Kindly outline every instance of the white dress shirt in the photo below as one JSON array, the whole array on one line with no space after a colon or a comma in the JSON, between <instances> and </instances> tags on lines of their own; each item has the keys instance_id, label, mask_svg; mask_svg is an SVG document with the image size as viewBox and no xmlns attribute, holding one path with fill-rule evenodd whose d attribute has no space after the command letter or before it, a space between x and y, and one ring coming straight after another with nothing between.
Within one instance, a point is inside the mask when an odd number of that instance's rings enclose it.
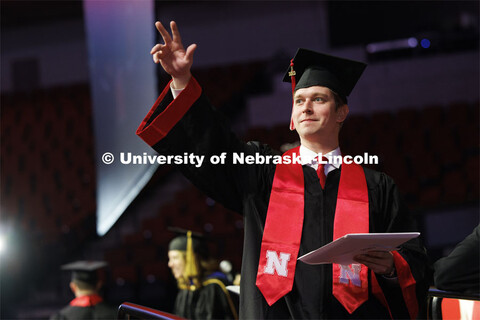
<instances>
[{"instance_id":1,"label":"white dress shirt","mask_svg":"<svg viewBox=\"0 0 480 320\"><path fill-rule=\"evenodd\" d=\"M313 151L302 145L300 147L300 153L301 161L302 165L306 165L311 167L317 171L319 161L317 160L322 157L333 158L337 156L341 156L341 152L339 147L325 154L317 153ZM328 163L324 165L324 172L327 177L328 173L340 167L341 164L333 162L334 163Z\"/></svg>"},{"instance_id":2,"label":"white dress shirt","mask_svg":"<svg viewBox=\"0 0 480 320\"><path fill-rule=\"evenodd\" d=\"M180 89L175 89L172 87L173 83L170 86L171 92L173 96L173 99L177 99L175 98L179 96L178 95L184 90L184 88Z\"/></svg>"}]
</instances>

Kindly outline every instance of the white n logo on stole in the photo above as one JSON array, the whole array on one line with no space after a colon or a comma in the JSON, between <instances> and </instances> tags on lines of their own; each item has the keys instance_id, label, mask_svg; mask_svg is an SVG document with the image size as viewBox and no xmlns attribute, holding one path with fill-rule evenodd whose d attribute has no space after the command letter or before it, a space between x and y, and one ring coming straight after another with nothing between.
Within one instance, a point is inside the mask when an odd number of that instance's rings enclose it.
<instances>
[{"instance_id":1,"label":"white n logo on stole","mask_svg":"<svg viewBox=\"0 0 480 320\"><path fill-rule=\"evenodd\" d=\"M266 256L267 260L267 261L266 265L264 269L264 273L273 275L276 269L276 271L279 276L287 277L288 273L287 265L291 255L290 253L286 253L280 252L280 259L278 256L276 251L267 250Z\"/></svg>"},{"instance_id":2,"label":"white n logo on stole","mask_svg":"<svg viewBox=\"0 0 480 320\"><path fill-rule=\"evenodd\" d=\"M351 264L350 266L344 265L340 265L341 271L340 269L340 273L339 282L348 285L349 281L350 280L352 284L358 287L361 287L361 282L360 275L361 265L359 264Z\"/></svg>"}]
</instances>

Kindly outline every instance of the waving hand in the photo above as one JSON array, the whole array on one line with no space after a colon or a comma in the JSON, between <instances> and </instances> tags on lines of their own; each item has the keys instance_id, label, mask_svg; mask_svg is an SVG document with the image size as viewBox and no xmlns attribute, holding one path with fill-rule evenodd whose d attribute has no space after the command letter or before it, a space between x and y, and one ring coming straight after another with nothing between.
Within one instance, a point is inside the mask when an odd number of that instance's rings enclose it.
<instances>
[{"instance_id":1,"label":"waving hand","mask_svg":"<svg viewBox=\"0 0 480 320\"><path fill-rule=\"evenodd\" d=\"M185 50L183 46L178 28L174 21L170 22L172 37L158 20L155 24L157 29L163 38L164 44L158 44L153 47L151 51L152 56L155 63L160 63L165 71L172 76L174 87L180 89L185 87L190 79L191 75L190 71L193 61L193 54L196 48L196 44L192 44Z\"/></svg>"}]
</instances>

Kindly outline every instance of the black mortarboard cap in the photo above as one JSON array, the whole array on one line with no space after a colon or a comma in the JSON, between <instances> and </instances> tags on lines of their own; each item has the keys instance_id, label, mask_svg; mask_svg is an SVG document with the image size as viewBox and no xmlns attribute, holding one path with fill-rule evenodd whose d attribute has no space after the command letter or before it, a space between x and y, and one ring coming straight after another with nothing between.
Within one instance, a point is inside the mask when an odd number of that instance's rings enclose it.
<instances>
[{"instance_id":1,"label":"black mortarboard cap","mask_svg":"<svg viewBox=\"0 0 480 320\"><path fill-rule=\"evenodd\" d=\"M77 280L94 285L98 282L98 271L102 268L106 267L107 263L103 261L77 261L64 265L60 268L63 270L72 271L72 280Z\"/></svg>"},{"instance_id":2,"label":"black mortarboard cap","mask_svg":"<svg viewBox=\"0 0 480 320\"><path fill-rule=\"evenodd\" d=\"M346 97L351 93L358 80L366 67L365 63L333 56L302 48L299 48L293 60L293 69L295 73L295 90L315 86L323 86L332 90L338 94L346 101ZM290 66L282 81L286 82L292 82L290 74L291 70Z\"/></svg>"},{"instance_id":3,"label":"black mortarboard cap","mask_svg":"<svg viewBox=\"0 0 480 320\"><path fill-rule=\"evenodd\" d=\"M187 251L187 243L188 239L187 235L189 231L184 229L173 227L168 227L168 230L175 232L178 236L171 240L169 244L169 250L174 250ZM203 257L208 257L208 247L202 234L195 232L191 232L192 245L194 253L195 253Z\"/></svg>"}]
</instances>

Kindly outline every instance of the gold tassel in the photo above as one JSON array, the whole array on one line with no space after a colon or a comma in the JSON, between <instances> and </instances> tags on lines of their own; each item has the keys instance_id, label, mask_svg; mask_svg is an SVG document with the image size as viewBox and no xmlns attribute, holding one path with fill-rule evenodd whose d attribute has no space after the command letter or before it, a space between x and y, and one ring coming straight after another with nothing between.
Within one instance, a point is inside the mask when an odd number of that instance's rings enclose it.
<instances>
[{"instance_id":1,"label":"gold tassel","mask_svg":"<svg viewBox=\"0 0 480 320\"><path fill-rule=\"evenodd\" d=\"M187 231L187 238L186 259L185 271L187 279L190 281L194 283L194 285L197 285L198 279L198 273L197 266L194 253L192 240L191 231Z\"/></svg>"}]
</instances>

